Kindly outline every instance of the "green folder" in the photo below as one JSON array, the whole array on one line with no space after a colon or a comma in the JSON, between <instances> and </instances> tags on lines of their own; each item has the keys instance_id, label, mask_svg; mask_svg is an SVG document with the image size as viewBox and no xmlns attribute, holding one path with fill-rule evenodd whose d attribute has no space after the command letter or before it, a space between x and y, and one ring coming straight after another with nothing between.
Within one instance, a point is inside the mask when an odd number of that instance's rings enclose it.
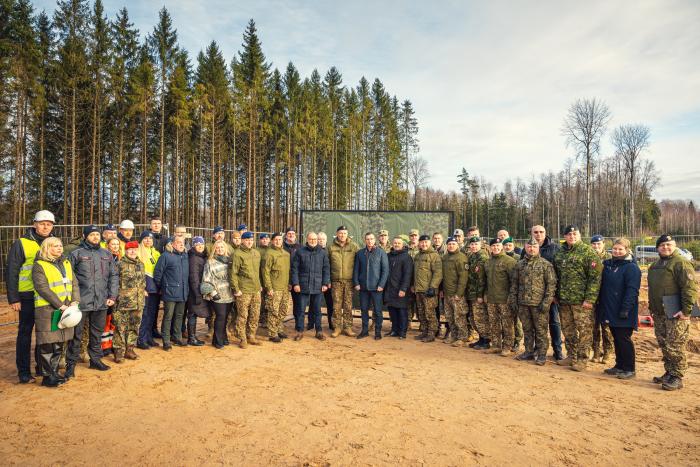
<instances>
[{"instance_id":1,"label":"green folder","mask_svg":"<svg viewBox=\"0 0 700 467\"><path fill-rule=\"evenodd\" d=\"M58 326L58 322L59 322L62 315L62 311L59 309L57 309L52 312L51 321L51 331L57 331L59 330Z\"/></svg>"}]
</instances>

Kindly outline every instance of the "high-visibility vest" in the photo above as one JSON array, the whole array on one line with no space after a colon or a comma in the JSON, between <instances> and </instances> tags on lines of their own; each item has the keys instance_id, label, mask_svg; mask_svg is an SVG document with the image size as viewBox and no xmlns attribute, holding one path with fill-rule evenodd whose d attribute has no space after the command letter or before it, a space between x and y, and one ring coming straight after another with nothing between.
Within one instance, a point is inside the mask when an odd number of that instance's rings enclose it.
<instances>
[{"instance_id":1,"label":"high-visibility vest","mask_svg":"<svg viewBox=\"0 0 700 467\"><path fill-rule=\"evenodd\" d=\"M36 255L40 250L40 245L34 240L24 238L20 238L20 240L25 258L25 260L20 269L19 275L18 290L20 292L34 292L34 287L31 274Z\"/></svg>"},{"instance_id":2,"label":"high-visibility vest","mask_svg":"<svg viewBox=\"0 0 700 467\"><path fill-rule=\"evenodd\" d=\"M160 252L152 247L148 249L150 257L143 261L145 274L147 276L153 278L155 266L160 256Z\"/></svg>"},{"instance_id":3,"label":"high-visibility vest","mask_svg":"<svg viewBox=\"0 0 700 467\"><path fill-rule=\"evenodd\" d=\"M73 274L70 262L65 259L63 263L66 275L64 277L56 265L50 262L43 260L38 260L38 264L43 268L48 283L50 288L63 303L67 299L72 301L72 288ZM34 297L35 301L35 307L38 307L50 305L50 303L42 297L35 291Z\"/></svg>"}]
</instances>

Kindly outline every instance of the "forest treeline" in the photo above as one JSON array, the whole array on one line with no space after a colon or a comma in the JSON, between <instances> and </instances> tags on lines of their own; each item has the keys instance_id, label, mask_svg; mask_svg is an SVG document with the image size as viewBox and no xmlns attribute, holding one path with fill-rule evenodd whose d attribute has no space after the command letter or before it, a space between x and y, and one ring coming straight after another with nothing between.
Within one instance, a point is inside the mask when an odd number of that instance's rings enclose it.
<instances>
[{"instance_id":1,"label":"forest treeline","mask_svg":"<svg viewBox=\"0 0 700 467\"><path fill-rule=\"evenodd\" d=\"M174 22L166 8L154 13L155 25L151 31L137 31L124 7L109 19L100 0L60 0L52 14L35 10L29 0L0 0L0 224L26 224L35 210L45 208L54 211L62 224L115 222L126 217L142 223L155 214L170 223L203 226L246 224L252 229L278 230L297 223L300 209L454 209L458 225L479 224L489 234L504 225L521 238L532 223L544 223L554 229L571 222L581 223L585 230L606 234L651 232L663 227L675 233L697 233L699 214L693 203L673 201L658 203L651 197L659 178L657 168L643 157L649 144L649 129L642 125L623 125L606 134L610 112L601 100L577 100L568 111L562 131L563 141L576 155L562 167L542 167L540 176L513 180L498 188L466 166L458 176L460 191L443 191L429 187L430 162L420 157L416 113L410 100L392 95L378 78L349 85L335 67L303 77L292 62L279 69L267 60L253 19L242 32L240 50L232 57L224 57L216 40L192 57L180 44ZM599 152L600 139L610 134L616 153L603 158Z\"/></svg>"}]
</instances>

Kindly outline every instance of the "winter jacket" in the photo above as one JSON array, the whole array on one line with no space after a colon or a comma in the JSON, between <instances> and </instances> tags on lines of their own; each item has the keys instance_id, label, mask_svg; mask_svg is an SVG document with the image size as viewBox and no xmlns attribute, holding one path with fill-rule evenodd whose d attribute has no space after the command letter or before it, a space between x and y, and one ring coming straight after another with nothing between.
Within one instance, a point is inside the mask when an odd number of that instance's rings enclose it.
<instances>
[{"instance_id":1,"label":"winter jacket","mask_svg":"<svg viewBox=\"0 0 700 467\"><path fill-rule=\"evenodd\" d=\"M354 287L359 285L361 291L375 291L379 288L385 288L389 273L389 268L387 254L380 248L375 246L371 251L366 247L358 251L355 255L353 274L352 278Z\"/></svg>"},{"instance_id":2,"label":"winter jacket","mask_svg":"<svg viewBox=\"0 0 700 467\"><path fill-rule=\"evenodd\" d=\"M596 309L597 318L602 322L607 322L611 327L638 328L638 298L641 280L641 271L633 257L629 255L623 259L613 258L604 261L601 286Z\"/></svg>"},{"instance_id":3,"label":"winter jacket","mask_svg":"<svg viewBox=\"0 0 700 467\"><path fill-rule=\"evenodd\" d=\"M124 256L117 264L119 275L119 290L116 309L126 311L143 310L145 303L145 277L144 266L138 257L132 260L128 256Z\"/></svg>"},{"instance_id":4,"label":"winter jacket","mask_svg":"<svg viewBox=\"0 0 700 467\"><path fill-rule=\"evenodd\" d=\"M188 303L188 311L193 313L200 317L208 317L210 313L208 301L203 299L200 289L205 266L207 260L205 251L198 253L193 247L188 253L189 272L188 277L189 292Z\"/></svg>"},{"instance_id":5,"label":"winter jacket","mask_svg":"<svg viewBox=\"0 0 700 467\"><path fill-rule=\"evenodd\" d=\"M328 252L330 264L332 281L349 281L353 279L354 270L355 256L359 248L356 243L348 238L342 247L336 238L333 243L328 248Z\"/></svg>"},{"instance_id":6,"label":"winter jacket","mask_svg":"<svg viewBox=\"0 0 700 467\"><path fill-rule=\"evenodd\" d=\"M26 259L22 241L19 239L13 242L7 255L7 262L5 278L6 282L8 304L19 303L21 298L28 299L33 299L34 295L34 291L19 292L19 277L20 271ZM39 247L46 237L42 237L37 234L35 229L31 226L22 237L23 238L35 242Z\"/></svg>"},{"instance_id":7,"label":"winter jacket","mask_svg":"<svg viewBox=\"0 0 700 467\"><path fill-rule=\"evenodd\" d=\"M541 257L548 261L552 264L554 264L554 257L556 253L559 249L559 245L555 242L553 242L549 236L546 236L543 243L540 247L539 253Z\"/></svg>"},{"instance_id":8,"label":"winter jacket","mask_svg":"<svg viewBox=\"0 0 700 467\"><path fill-rule=\"evenodd\" d=\"M556 276L553 265L539 255L535 256L530 256L526 254L516 265L514 269L510 291L509 303L527 306L542 306L542 310L548 310L553 300L556 289Z\"/></svg>"},{"instance_id":9,"label":"winter jacket","mask_svg":"<svg viewBox=\"0 0 700 467\"><path fill-rule=\"evenodd\" d=\"M157 233L153 232L149 229L147 229L153 236L153 248L155 248L158 252L162 253L164 250L165 244L167 239L166 235L165 237L162 233Z\"/></svg>"},{"instance_id":10,"label":"winter jacket","mask_svg":"<svg viewBox=\"0 0 700 467\"><path fill-rule=\"evenodd\" d=\"M465 295L468 277L468 269L467 258L465 254L457 250L453 253L447 252L442 258L443 281L442 284L444 295L448 297L456 296L461 297Z\"/></svg>"},{"instance_id":11,"label":"winter jacket","mask_svg":"<svg viewBox=\"0 0 700 467\"><path fill-rule=\"evenodd\" d=\"M287 291L289 285L291 264L289 253L283 248L277 248L273 246L269 250L262 266L261 266L263 278L263 286L266 291Z\"/></svg>"},{"instance_id":12,"label":"winter jacket","mask_svg":"<svg viewBox=\"0 0 700 467\"><path fill-rule=\"evenodd\" d=\"M60 329L52 331L51 328L53 312L58 309L63 305L68 305L73 302L80 302L80 293L78 283L73 273L72 280L72 297L61 300L51 289L43 267L35 262L32 269L32 279L34 283L36 292L39 296L49 302L49 305L36 307L34 312L36 343L38 345L61 342L66 342L72 339L74 335L74 328ZM37 259L51 263L57 267L64 277L66 274L66 268L64 265L66 258L62 256L56 260L52 261L37 255Z\"/></svg>"},{"instance_id":13,"label":"winter jacket","mask_svg":"<svg viewBox=\"0 0 700 467\"><path fill-rule=\"evenodd\" d=\"M290 261L294 256L297 251L303 247L298 243L290 244L288 244L285 239L285 241L283 241L283 247L290 255Z\"/></svg>"},{"instance_id":14,"label":"winter jacket","mask_svg":"<svg viewBox=\"0 0 700 467\"><path fill-rule=\"evenodd\" d=\"M162 296L163 302L186 302L189 295L189 267L188 256L186 252L179 253L175 251L171 252L165 251L159 258L154 271L154 281L158 287Z\"/></svg>"},{"instance_id":15,"label":"winter jacket","mask_svg":"<svg viewBox=\"0 0 700 467\"><path fill-rule=\"evenodd\" d=\"M410 289L413 279L413 260L408 253L408 248L406 247L398 251L393 250L388 254L389 274L383 297L385 305L398 308L408 308L410 301ZM399 291L407 292L403 298L398 296Z\"/></svg>"},{"instance_id":16,"label":"winter jacket","mask_svg":"<svg viewBox=\"0 0 700 467\"><path fill-rule=\"evenodd\" d=\"M468 272L466 296L466 300L476 300L484 297L486 286L486 275L485 277L486 264L489 258L480 251L472 254L470 251L467 255L468 261Z\"/></svg>"},{"instance_id":17,"label":"winter jacket","mask_svg":"<svg viewBox=\"0 0 700 467\"><path fill-rule=\"evenodd\" d=\"M580 305L585 301L595 305L598 295L603 266L602 261L595 251L589 246L580 241L570 246L565 244L555 255L554 264L557 277L557 297L562 305Z\"/></svg>"},{"instance_id":18,"label":"winter jacket","mask_svg":"<svg viewBox=\"0 0 700 467\"><path fill-rule=\"evenodd\" d=\"M261 289L260 272L260 261L261 263L260 253L255 249L242 246L235 251L232 258L231 287L234 295L239 291L246 294L251 294L260 293Z\"/></svg>"},{"instance_id":19,"label":"winter jacket","mask_svg":"<svg viewBox=\"0 0 700 467\"><path fill-rule=\"evenodd\" d=\"M695 273L691 262L681 256L677 248L669 257L662 257L650 266L648 272L648 283L649 307L653 314L664 314L663 301L663 296L674 295L680 295L681 309L688 318L691 314L692 308L698 297L698 287L695 281Z\"/></svg>"},{"instance_id":20,"label":"winter jacket","mask_svg":"<svg viewBox=\"0 0 700 467\"><path fill-rule=\"evenodd\" d=\"M119 280L117 268L111 253L97 245L91 244L84 240L80 247L72 252L68 257L80 287L81 305L81 310L105 310L109 307L105 303L107 299L117 300L119 289Z\"/></svg>"},{"instance_id":21,"label":"winter jacket","mask_svg":"<svg viewBox=\"0 0 700 467\"><path fill-rule=\"evenodd\" d=\"M222 256L215 256L212 258L208 259L205 265L202 281L210 283L214 288L216 292L214 295L218 294L219 298L216 300L211 300L215 303L232 303L234 299L230 285L230 278L231 264L230 257Z\"/></svg>"},{"instance_id":22,"label":"winter jacket","mask_svg":"<svg viewBox=\"0 0 700 467\"><path fill-rule=\"evenodd\" d=\"M326 285L330 285L330 268L328 256L324 250L318 247L311 247L306 245L296 251L292 258L291 269L291 282L293 286L300 285L302 294L318 294L322 292L322 286Z\"/></svg>"},{"instance_id":23,"label":"winter jacket","mask_svg":"<svg viewBox=\"0 0 700 467\"><path fill-rule=\"evenodd\" d=\"M419 251L414 258L414 288L416 293L423 293L432 288L437 295L442 279L442 263L440 255L431 248L433 247L428 247L428 249L423 251Z\"/></svg>"},{"instance_id":24,"label":"winter jacket","mask_svg":"<svg viewBox=\"0 0 700 467\"><path fill-rule=\"evenodd\" d=\"M512 258L503 252L497 255L492 255L486 264L486 296L489 304L503 304L508 303L508 298L510 293L512 276L512 272L517 262Z\"/></svg>"}]
</instances>

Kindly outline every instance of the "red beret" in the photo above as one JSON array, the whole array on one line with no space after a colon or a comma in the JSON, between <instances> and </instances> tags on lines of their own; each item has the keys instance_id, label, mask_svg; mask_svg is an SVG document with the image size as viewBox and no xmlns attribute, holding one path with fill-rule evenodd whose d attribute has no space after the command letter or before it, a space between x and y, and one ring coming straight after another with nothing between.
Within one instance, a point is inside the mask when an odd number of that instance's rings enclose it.
<instances>
[{"instance_id":1,"label":"red beret","mask_svg":"<svg viewBox=\"0 0 700 467\"><path fill-rule=\"evenodd\" d=\"M139 245L137 241L130 241L125 244L125 250L134 248L134 249L139 247Z\"/></svg>"}]
</instances>

